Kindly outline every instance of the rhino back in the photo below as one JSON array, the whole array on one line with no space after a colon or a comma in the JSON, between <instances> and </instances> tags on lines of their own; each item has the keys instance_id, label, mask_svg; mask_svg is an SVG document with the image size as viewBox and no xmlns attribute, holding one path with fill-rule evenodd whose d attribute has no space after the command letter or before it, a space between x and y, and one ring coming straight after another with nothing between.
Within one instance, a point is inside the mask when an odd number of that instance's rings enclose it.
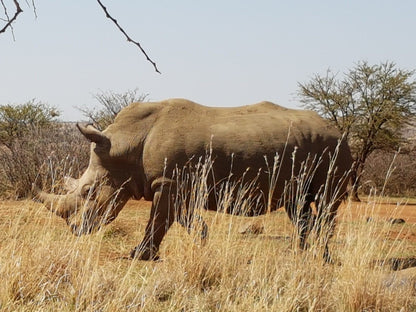
<instances>
[{"instance_id":1,"label":"rhino back","mask_svg":"<svg viewBox=\"0 0 416 312\"><path fill-rule=\"evenodd\" d=\"M324 146L334 147L337 143L338 135L337 131L315 113L307 111L287 109L269 102L263 102L253 105L231 108L214 108L202 106L186 100L170 100L164 102L153 125L147 134L143 150L143 166L149 181L160 176L165 168L170 172L175 165L182 166L192 157L204 156L212 147L213 157L224 173L229 172L231 163L231 154L234 158L233 168L238 171L243 171L248 167L260 167L265 166L264 155L271 161L276 153L282 154L283 150L291 154L295 146L299 147L297 152L299 159L305 158L308 153L315 154L322 152ZM164 167L166 158L168 168Z\"/></svg>"}]
</instances>

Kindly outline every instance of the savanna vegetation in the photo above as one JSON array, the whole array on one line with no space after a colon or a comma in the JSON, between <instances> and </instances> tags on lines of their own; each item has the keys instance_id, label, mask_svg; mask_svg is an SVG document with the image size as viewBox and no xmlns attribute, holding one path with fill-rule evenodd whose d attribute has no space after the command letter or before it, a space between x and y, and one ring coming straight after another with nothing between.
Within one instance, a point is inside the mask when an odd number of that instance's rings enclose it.
<instances>
[{"instance_id":1,"label":"savanna vegetation","mask_svg":"<svg viewBox=\"0 0 416 312\"><path fill-rule=\"evenodd\" d=\"M14 105L7 104L0 107L0 195L5 198L23 198L31 195L32 183L37 180L44 179L43 184L53 186L58 176L63 177L57 170L72 168L70 174L79 175L80 170L84 169L88 161L88 145L74 129L74 125L58 121L59 111L55 108L40 102L30 101L24 104Z\"/></svg>"},{"instance_id":2,"label":"savanna vegetation","mask_svg":"<svg viewBox=\"0 0 416 312\"><path fill-rule=\"evenodd\" d=\"M161 249L159 261L138 261L127 258L131 249L143 236L151 204L143 201L130 201L114 222L92 235L77 237L71 234L64 221L56 217L39 204L31 201L0 202L0 237L1 241L0 274L2 285L0 292L0 310L5 311L247 311L399 311L412 311L416 309L416 291L412 277L394 269L411 266L414 259L416 228L410 224L393 224L387 219L402 216L405 202L390 209L388 214L377 214L386 207L376 197L368 197L365 204L346 203L340 211L338 223L330 248L335 264L325 264L320 254L322 245L311 239L309 250L301 252L296 248L295 234L285 212L279 211L251 219L223 214L199 211L209 226L209 240L201 245L197 231L188 234L183 228L177 225L170 229ZM254 220L249 230L241 231Z\"/></svg>"},{"instance_id":3,"label":"savanna vegetation","mask_svg":"<svg viewBox=\"0 0 416 312\"><path fill-rule=\"evenodd\" d=\"M416 81L414 77L415 71L398 68L393 62L386 62L374 65L364 61L357 64L339 79L338 74L328 69L325 75L316 74L308 83L299 83L299 96L305 107L316 111L339 129L347 138L352 151L355 162L352 169L352 183L351 198L358 200L358 191L362 174L368 158L376 151L396 151L404 147L406 151L413 148L403 134L415 120L416 108Z\"/></svg>"},{"instance_id":4,"label":"savanna vegetation","mask_svg":"<svg viewBox=\"0 0 416 312\"><path fill-rule=\"evenodd\" d=\"M251 219L210 212L199 211L209 227L209 239L202 245L196 230L188 235L184 229L176 225L169 231L160 251L161 260L155 262L133 261L128 258L131 248L142 239L149 214L150 203L131 200L114 222L91 235L79 237L72 235L64 221L55 216L38 203L30 201L30 191L35 180L48 191L62 192L64 176L78 177L87 165L89 146L73 125L58 121L59 111L44 104L32 101L20 106L2 106L15 119L0 115L1 142L0 157L0 192L4 199L29 198L18 201L5 200L0 202L0 311L7 311L412 311L416 310L416 272L412 268L402 271L395 270L416 266L416 221L415 202L408 198L394 200L394 204L386 205L386 195L415 196L414 175L415 159L411 148L400 154L380 149L367 157L361 181L361 203L345 202L341 207L334 235L330 244L334 264L325 264L321 256L322 244L311 237L308 250L301 252L296 247L296 234L285 213L281 210ZM96 97L102 109L94 110L84 108L85 117L104 129L121 108L131 100L143 100L147 96L139 95L135 89L124 94L104 93ZM19 111L27 105L37 111L37 117L27 121ZM392 224L391 218L405 218L405 224ZM205 195L196 190L194 195L202 199ZM411 126L405 135L411 138L413 131ZM221 205L227 205L227 196L223 196ZM247 231L247 221L251 224Z\"/></svg>"}]
</instances>

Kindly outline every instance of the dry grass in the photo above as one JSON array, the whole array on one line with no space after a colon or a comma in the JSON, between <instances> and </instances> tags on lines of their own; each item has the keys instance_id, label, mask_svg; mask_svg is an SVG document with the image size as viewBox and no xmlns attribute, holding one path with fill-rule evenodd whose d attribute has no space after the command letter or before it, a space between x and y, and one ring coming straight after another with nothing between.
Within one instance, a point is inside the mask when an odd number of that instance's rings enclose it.
<instances>
[{"instance_id":1,"label":"dry grass","mask_svg":"<svg viewBox=\"0 0 416 312\"><path fill-rule=\"evenodd\" d=\"M133 261L125 258L142 237L149 212L149 203L131 201L113 223L92 236L76 237L71 234L64 222L35 202L0 202L0 310L5 311L298 311L414 311L416 307L416 291L410 283L388 287L385 280L389 268L375 265L374 261L407 255L416 250L415 243L393 233L416 233L415 225L391 225L382 218L373 217L372 222L366 222L366 217L376 215L378 206L370 202L357 208L351 204L343 209L336 232L330 246L339 265L325 265L321 258L315 256L317 247L312 244L308 252L298 252L292 246L292 227L285 213L280 211L251 219L207 212L202 213L209 226L210 236L206 246L200 246L193 234L189 235L181 227L174 225L163 242L160 262ZM238 232L251 220L265 227L262 235L243 235Z\"/></svg>"}]
</instances>

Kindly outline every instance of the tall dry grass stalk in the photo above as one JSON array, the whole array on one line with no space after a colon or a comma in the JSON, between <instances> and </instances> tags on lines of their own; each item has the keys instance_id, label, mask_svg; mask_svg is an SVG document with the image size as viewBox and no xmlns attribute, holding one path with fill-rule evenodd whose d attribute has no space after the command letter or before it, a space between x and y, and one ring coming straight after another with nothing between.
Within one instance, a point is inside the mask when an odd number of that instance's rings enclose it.
<instances>
[{"instance_id":1,"label":"tall dry grass stalk","mask_svg":"<svg viewBox=\"0 0 416 312\"><path fill-rule=\"evenodd\" d=\"M369 223L362 221L347 218L339 224L331 247L340 265L327 265L311 251L297 252L291 247L291 227L284 213L278 212L268 216L258 217L265 227L265 233L260 235L241 235L238 230L246 222L246 218L216 213L205 213L204 217L210 229L210 238L204 246L195 243L197 232L187 235L179 225L173 227L162 247L162 260L158 262L146 262L124 259L133 243L142 237L147 212L134 210L123 212L115 223L93 235L77 237L70 234L63 221L59 220L36 203L24 202L19 203L1 203L2 219L0 226L1 239L0 276L1 281L0 302L2 311L221 311L398 311L411 311L416 308L415 289L410 285L390 287L385 282L386 268L374 265L375 260L387 259L401 254L403 243L399 240L386 240L384 235L392 225L376 221ZM132 217L142 219L139 224L130 222Z\"/></svg>"},{"instance_id":2,"label":"tall dry grass stalk","mask_svg":"<svg viewBox=\"0 0 416 312\"><path fill-rule=\"evenodd\" d=\"M376 264L404 253L404 243L398 239L386 239L393 225L376 219L368 223L365 218L378 209L377 197L370 199L359 218L346 215L339 221L330 245L336 264L326 264L319 254L322 247L320 240L309 239L309 250L301 252L292 246L293 228L284 212L279 211L256 217L265 229L262 235L241 235L238 230L249 220L247 218L197 210L208 226L210 235L205 244L199 244L200 234L197 226L191 226L188 236L180 226L174 225L163 242L161 252L162 260L155 262L133 261L124 257L143 236L149 210L129 207L120 213L118 219L93 235L77 237L71 234L64 221L56 217L39 204L30 202L0 202L0 310L5 311L414 311L416 307L416 291L412 284L389 285L386 281L387 268ZM205 183L209 170L209 162L197 169L198 175L190 175L177 182L190 183L194 188L187 194L180 194L178 205L189 201L203 209L209 187ZM232 199L235 209L242 209L247 203L244 195L251 184L249 180L247 186L225 185L218 198L221 209L227 211ZM185 221L189 221L189 215L185 214ZM352 207L347 207L345 211L352 211Z\"/></svg>"}]
</instances>

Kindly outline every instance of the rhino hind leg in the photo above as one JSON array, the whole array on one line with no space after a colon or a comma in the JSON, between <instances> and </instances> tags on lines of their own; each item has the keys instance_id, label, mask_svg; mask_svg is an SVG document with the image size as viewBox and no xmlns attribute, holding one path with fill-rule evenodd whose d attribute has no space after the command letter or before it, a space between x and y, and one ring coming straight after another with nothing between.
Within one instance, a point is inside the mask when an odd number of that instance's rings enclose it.
<instances>
[{"instance_id":1,"label":"rhino hind leg","mask_svg":"<svg viewBox=\"0 0 416 312\"><path fill-rule=\"evenodd\" d=\"M144 237L141 243L131 251L131 257L135 259L144 260L159 260L158 253L159 247L165 235L175 219L174 208L172 197L172 187L168 184L163 186L160 186L154 195L150 214L150 218L146 227Z\"/></svg>"},{"instance_id":2,"label":"rhino hind leg","mask_svg":"<svg viewBox=\"0 0 416 312\"><path fill-rule=\"evenodd\" d=\"M298 209L298 202L295 200L288 201L285 205L285 209L287 213L289 218L294 225L298 233L299 241L299 248L303 250L307 249L306 241L309 233L314 224L314 220L312 212L311 204L313 201L313 196L308 194L305 198L302 206Z\"/></svg>"},{"instance_id":3,"label":"rhino hind leg","mask_svg":"<svg viewBox=\"0 0 416 312\"><path fill-rule=\"evenodd\" d=\"M299 238L299 248L302 250L306 250L308 246L306 242L308 236L311 231L316 232L316 237L323 245L323 258L325 262L330 264L334 263L329 251L328 243L333 234L333 230L335 226L335 217L337 209L341 202L341 200L333 203L331 205L330 211L328 212L321 208L319 202L315 201L315 205L319 207L317 216L313 216L311 205L310 205L313 201L311 196L307 195L302 207L299 210L294 202L289 202L284 206L290 219L295 226L297 230Z\"/></svg>"},{"instance_id":4,"label":"rhino hind leg","mask_svg":"<svg viewBox=\"0 0 416 312\"><path fill-rule=\"evenodd\" d=\"M313 230L315 231L318 240L323 240L324 248L324 252L323 256L325 261L328 263L334 263L329 251L328 244L333 235L336 222L335 219L338 208L342 204L342 199L338 199L332 202L328 199L324 202L315 201L316 208L318 206L316 219Z\"/></svg>"}]
</instances>

